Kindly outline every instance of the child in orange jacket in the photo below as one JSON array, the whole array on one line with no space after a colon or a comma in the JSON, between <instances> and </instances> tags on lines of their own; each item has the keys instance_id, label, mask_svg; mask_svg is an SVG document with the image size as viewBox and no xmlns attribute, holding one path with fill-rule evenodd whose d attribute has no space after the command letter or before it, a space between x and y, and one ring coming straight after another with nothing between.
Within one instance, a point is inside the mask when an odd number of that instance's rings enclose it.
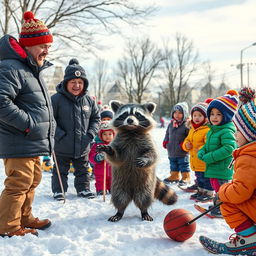
<instances>
[{"instance_id":1,"label":"child in orange jacket","mask_svg":"<svg viewBox=\"0 0 256 256\"><path fill-rule=\"evenodd\" d=\"M233 121L237 128L236 139L239 148L233 152L235 172L231 183L226 183L221 186L218 192L219 200L223 202L221 206L221 212L225 220L230 227L235 230L236 236L232 237L228 243L219 243L203 236L199 238L203 246L209 251L215 254L244 255L256 255L256 168L255 170L256 162L256 106L255 91L248 88L242 90L242 94L245 92L252 97L250 101L243 105L241 107L236 114Z\"/></svg>"}]
</instances>

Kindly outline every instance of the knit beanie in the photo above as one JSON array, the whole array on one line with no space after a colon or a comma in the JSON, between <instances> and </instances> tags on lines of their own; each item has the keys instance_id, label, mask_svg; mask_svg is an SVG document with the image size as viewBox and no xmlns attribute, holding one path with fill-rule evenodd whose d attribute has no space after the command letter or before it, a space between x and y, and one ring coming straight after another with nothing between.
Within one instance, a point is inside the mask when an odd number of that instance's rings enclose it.
<instances>
[{"instance_id":1,"label":"knit beanie","mask_svg":"<svg viewBox=\"0 0 256 256\"><path fill-rule=\"evenodd\" d=\"M207 116L210 121L210 114L212 109L215 108L219 110L222 113L223 117L222 121L221 121L220 125L223 125L231 121L237 109L238 105L238 93L234 90L230 90L223 96L217 97L217 98L211 101L207 109Z\"/></svg>"},{"instance_id":2,"label":"knit beanie","mask_svg":"<svg viewBox=\"0 0 256 256\"><path fill-rule=\"evenodd\" d=\"M109 121L103 121L102 123L101 121L99 132L98 134L100 139L103 141L104 141L102 138L102 133L106 131L112 131L114 135L115 133L113 129L112 130L111 122Z\"/></svg>"},{"instance_id":3,"label":"knit beanie","mask_svg":"<svg viewBox=\"0 0 256 256\"><path fill-rule=\"evenodd\" d=\"M30 11L28 11L23 14L24 22L22 26L21 31L19 35L19 43L24 47L29 46L33 46L42 44L51 43L53 42L53 38L50 32L46 26L43 21L34 18L34 13Z\"/></svg>"},{"instance_id":4,"label":"knit beanie","mask_svg":"<svg viewBox=\"0 0 256 256\"><path fill-rule=\"evenodd\" d=\"M255 97L251 97L251 100L246 101L240 108L235 115L233 121L239 131L241 132L248 142L255 141L256 139L256 101Z\"/></svg>"},{"instance_id":5,"label":"knit beanie","mask_svg":"<svg viewBox=\"0 0 256 256\"><path fill-rule=\"evenodd\" d=\"M72 58L69 62L69 65L66 67L64 76L63 85L65 86L68 81L72 79L76 79L79 78L83 79L84 83L84 87L86 91L87 90L89 83L87 78L86 75L85 71L82 66L80 66L78 61L76 58Z\"/></svg>"},{"instance_id":6,"label":"knit beanie","mask_svg":"<svg viewBox=\"0 0 256 256\"><path fill-rule=\"evenodd\" d=\"M100 112L100 117L101 119L106 118L114 119L113 118L113 111L112 111L109 109L103 109L101 113Z\"/></svg>"},{"instance_id":7,"label":"knit beanie","mask_svg":"<svg viewBox=\"0 0 256 256\"><path fill-rule=\"evenodd\" d=\"M180 102L175 105L174 106L171 113L171 116L173 119L173 115L175 111L179 111L183 113L183 120L181 121L185 121L188 117L189 113L188 104L185 102Z\"/></svg>"}]
</instances>

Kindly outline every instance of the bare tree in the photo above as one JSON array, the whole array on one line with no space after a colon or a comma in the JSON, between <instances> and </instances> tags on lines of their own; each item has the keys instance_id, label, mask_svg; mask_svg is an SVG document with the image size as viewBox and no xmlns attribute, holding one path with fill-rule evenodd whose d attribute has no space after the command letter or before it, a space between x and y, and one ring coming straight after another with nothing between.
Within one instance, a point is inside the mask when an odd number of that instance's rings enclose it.
<instances>
[{"instance_id":1,"label":"bare tree","mask_svg":"<svg viewBox=\"0 0 256 256\"><path fill-rule=\"evenodd\" d=\"M142 24L149 15L155 11L155 7L151 5L144 7L137 6L134 1L124 0L76 0L72 1L68 0L0 0L0 9L2 14L0 18L0 27L2 34L13 33L11 34L19 33L22 20L22 16L25 11L30 10L35 13L36 17L40 17L40 19L45 21L46 25L50 28L55 38L55 44L57 40L59 43L56 48L59 50L64 43L65 53L68 46L69 48L77 51L77 47L81 47L88 51L92 51L97 46L95 36L107 32L117 32L120 24L128 24L135 25Z\"/></svg>"},{"instance_id":2,"label":"bare tree","mask_svg":"<svg viewBox=\"0 0 256 256\"><path fill-rule=\"evenodd\" d=\"M127 55L123 57L123 59L119 61L118 65L119 69L118 75L122 80L120 81L124 83L124 88L129 98L129 100L134 101L141 103L145 91L149 89L152 81L156 76L156 72L164 58L160 49L159 49L151 42L149 38L141 40L129 41L126 48Z\"/></svg>"},{"instance_id":3,"label":"bare tree","mask_svg":"<svg viewBox=\"0 0 256 256\"><path fill-rule=\"evenodd\" d=\"M187 98L190 93L192 88L188 86L191 75L196 71L197 67L198 58L198 54L194 47L193 42L188 39L187 37L181 34L177 33L175 38L176 42L176 46L173 50L169 45L169 42L164 44L164 56L165 56L163 72L164 76L167 81L167 87L163 86L161 88L165 97L165 102L169 107L174 105L178 102Z\"/></svg>"},{"instance_id":4,"label":"bare tree","mask_svg":"<svg viewBox=\"0 0 256 256\"><path fill-rule=\"evenodd\" d=\"M107 72L108 65L106 60L100 58L96 60L94 66L94 74L93 78L94 84L94 95L95 95L97 99L102 101L102 99L104 96L104 90L105 92L107 87L108 81L108 70Z\"/></svg>"}]
</instances>

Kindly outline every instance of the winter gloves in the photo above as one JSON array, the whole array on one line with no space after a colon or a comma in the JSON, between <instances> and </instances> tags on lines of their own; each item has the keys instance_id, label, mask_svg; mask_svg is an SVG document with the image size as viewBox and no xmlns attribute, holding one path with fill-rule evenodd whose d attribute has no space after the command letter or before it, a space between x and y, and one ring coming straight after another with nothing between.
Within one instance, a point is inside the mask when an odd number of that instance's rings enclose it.
<instances>
[{"instance_id":1,"label":"winter gloves","mask_svg":"<svg viewBox=\"0 0 256 256\"><path fill-rule=\"evenodd\" d=\"M163 141L162 145L163 145L164 148L167 148L167 143L168 145L169 141Z\"/></svg>"},{"instance_id":2,"label":"winter gloves","mask_svg":"<svg viewBox=\"0 0 256 256\"><path fill-rule=\"evenodd\" d=\"M96 154L94 161L95 159L95 162L99 163L104 160L105 157L103 153L100 153Z\"/></svg>"}]
</instances>

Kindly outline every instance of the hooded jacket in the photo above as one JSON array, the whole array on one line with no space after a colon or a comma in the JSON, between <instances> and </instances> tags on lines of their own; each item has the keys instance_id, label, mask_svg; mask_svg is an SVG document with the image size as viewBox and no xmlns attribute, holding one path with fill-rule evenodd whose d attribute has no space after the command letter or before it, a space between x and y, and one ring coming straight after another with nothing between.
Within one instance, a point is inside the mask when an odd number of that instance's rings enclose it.
<instances>
[{"instance_id":1,"label":"hooded jacket","mask_svg":"<svg viewBox=\"0 0 256 256\"><path fill-rule=\"evenodd\" d=\"M35 63L33 59L19 44L13 36L6 35L0 39L0 129L0 158L7 158L30 157L46 155L50 155L53 148L54 131L55 129L51 102L44 82L41 75L41 71L52 65L46 60L41 68Z\"/></svg>"},{"instance_id":2,"label":"hooded jacket","mask_svg":"<svg viewBox=\"0 0 256 256\"><path fill-rule=\"evenodd\" d=\"M83 92L80 96L75 96L69 93L66 89L65 83L62 82L56 87L57 93L51 97L53 106L54 114L55 119L57 124L55 136L55 153L61 156L75 158L79 158L85 156L89 151L90 147L90 143L97 134L99 129L100 117L99 110L94 100L86 94L87 87L85 87Z\"/></svg>"}]
</instances>

